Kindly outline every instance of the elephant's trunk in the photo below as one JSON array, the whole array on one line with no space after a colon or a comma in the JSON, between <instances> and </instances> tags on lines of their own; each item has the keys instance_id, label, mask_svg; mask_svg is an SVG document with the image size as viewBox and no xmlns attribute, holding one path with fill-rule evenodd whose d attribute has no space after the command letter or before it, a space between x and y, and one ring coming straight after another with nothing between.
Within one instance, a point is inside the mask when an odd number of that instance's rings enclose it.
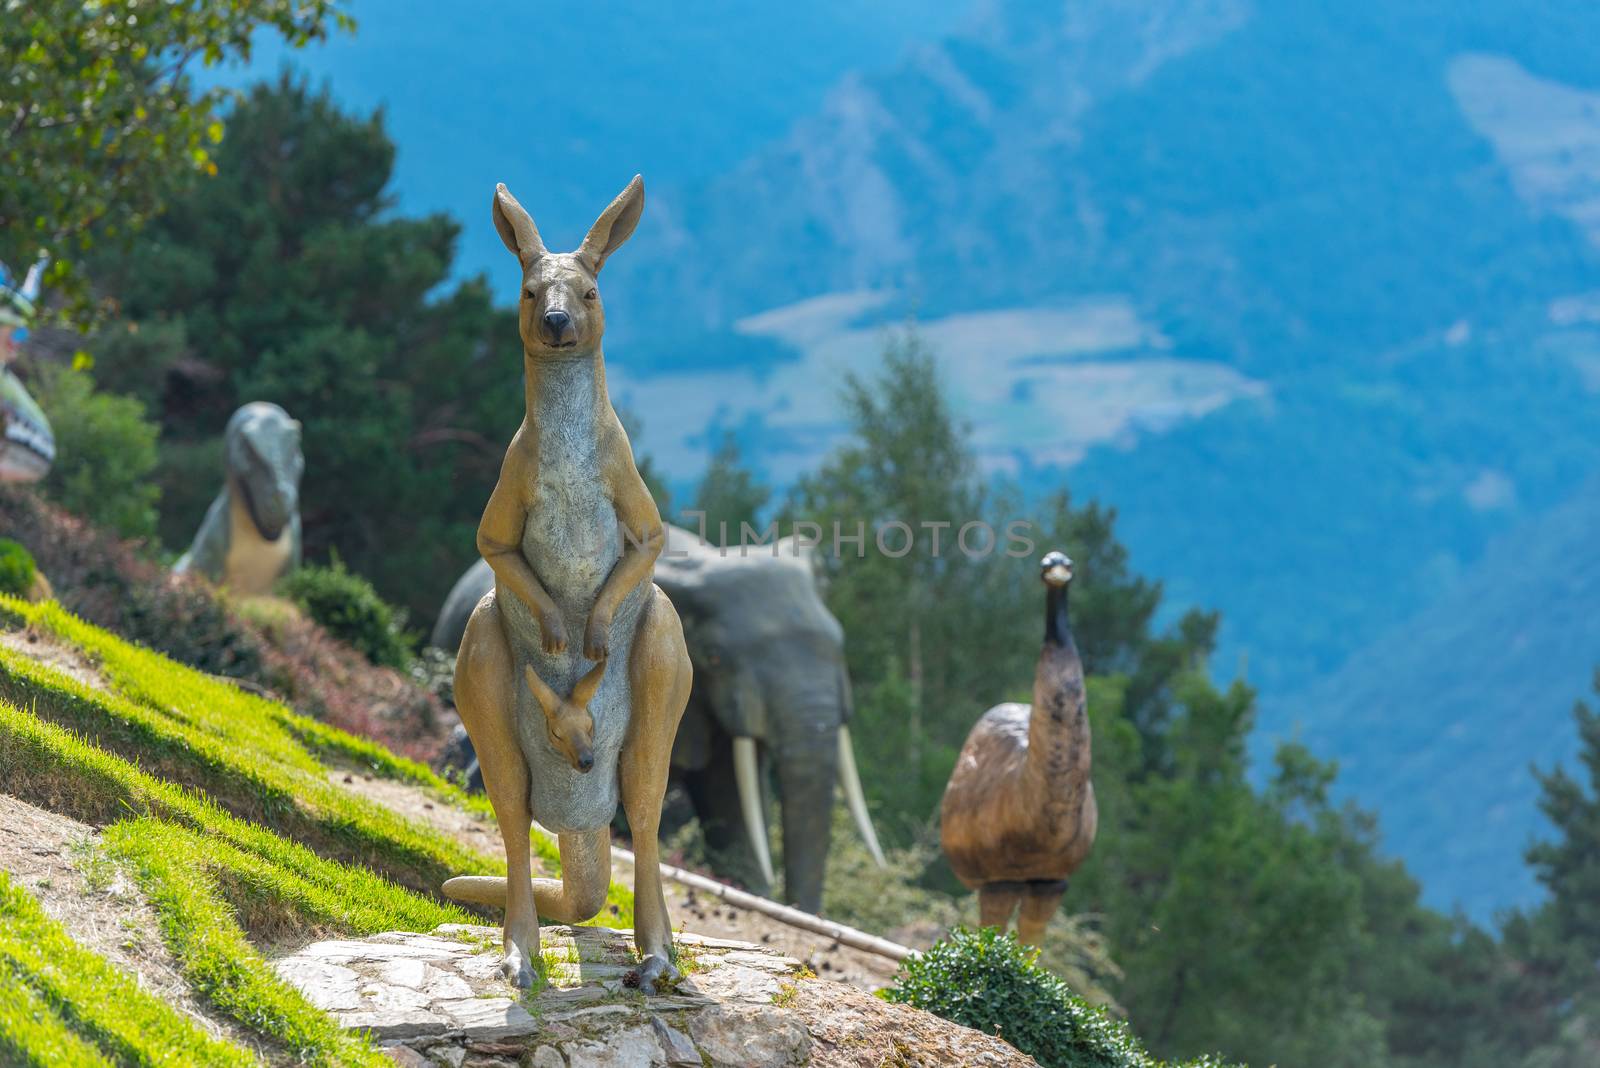
<instances>
[{"instance_id":1,"label":"elephant's trunk","mask_svg":"<svg viewBox=\"0 0 1600 1068\"><path fill-rule=\"evenodd\" d=\"M775 753L783 804L782 810L786 900L802 909L815 913L821 909L823 877L829 848L835 783L838 777L837 723L828 721L806 722L802 716Z\"/></svg>"}]
</instances>

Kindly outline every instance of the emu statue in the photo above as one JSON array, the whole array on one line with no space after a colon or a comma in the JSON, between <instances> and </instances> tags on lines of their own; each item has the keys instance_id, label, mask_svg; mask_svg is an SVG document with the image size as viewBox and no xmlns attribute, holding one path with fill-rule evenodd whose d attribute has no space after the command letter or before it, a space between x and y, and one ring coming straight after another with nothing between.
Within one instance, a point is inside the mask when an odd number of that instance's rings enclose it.
<instances>
[{"instance_id":1,"label":"emu statue","mask_svg":"<svg viewBox=\"0 0 1600 1068\"><path fill-rule=\"evenodd\" d=\"M989 709L971 731L945 790L941 811L941 843L955 873L962 882L979 893L980 925L1004 928L1019 905L1018 937L1023 943L1038 944L1065 891L1068 877L1085 861L1096 835L1097 809L1090 776L1091 750L1082 664L1068 624L1068 590L1073 574L1071 561L1061 552L1050 552L1041 561L1041 576L1047 588L1045 635L1035 674L1032 706L1009 702Z\"/></svg>"}]
</instances>

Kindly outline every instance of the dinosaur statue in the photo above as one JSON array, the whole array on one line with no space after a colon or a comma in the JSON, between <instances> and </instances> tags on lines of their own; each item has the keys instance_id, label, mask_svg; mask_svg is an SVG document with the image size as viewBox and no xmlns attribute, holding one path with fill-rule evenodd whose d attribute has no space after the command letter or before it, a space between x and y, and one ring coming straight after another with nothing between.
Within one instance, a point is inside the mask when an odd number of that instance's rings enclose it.
<instances>
[{"instance_id":1,"label":"dinosaur statue","mask_svg":"<svg viewBox=\"0 0 1600 1068\"><path fill-rule=\"evenodd\" d=\"M41 479L48 473L55 459L55 440L48 419L21 382L8 368L17 353L17 346L25 337L34 319L45 260L32 267L20 285L15 283L4 264L0 264L0 482L32 482Z\"/></svg>"},{"instance_id":2,"label":"dinosaur statue","mask_svg":"<svg viewBox=\"0 0 1600 1068\"><path fill-rule=\"evenodd\" d=\"M603 907L611 872L610 825L621 799L635 849L635 944L641 956L639 987L653 994L658 980L678 976L671 962L672 934L661 883L658 831L674 736L690 692L692 673L677 612L650 577L664 538L659 512L636 468L629 441L608 398L601 342L606 320L595 280L606 259L631 235L643 210L643 183L637 176L597 219L575 254L548 253L531 217L501 184L491 208L496 229L522 266L519 329L524 348L525 417L510 444L478 529L477 545L496 582L471 613L458 653L454 687L456 706L473 744L506 849L507 877L453 877L442 886L445 895L468 903L505 906L502 973L517 986L531 986L541 915L562 923L586 922ZM561 877L532 880L529 833L534 819L558 835ZM574 695L548 712L562 692Z\"/></svg>"},{"instance_id":3,"label":"dinosaur statue","mask_svg":"<svg viewBox=\"0 0 1600 1068\"><path fill-rule=\"evenodd\" d=\"M1091 749L1083 670L1068 621L1068 589L1073 574L1071 561L1061 552L1049 552L1041 562L1042 578L1047 588L1045 635L1035 674L1032 706L1008 702L989 709L971 731L948 782L941 806L941 843L956 877L979 893L980 925L1004 928L1020 904L1018 939L1036 945L1065 892L1068 877L1086 860L1097 830L1097 810L1091 778Z\"/></svg>"},{"instance_id":4,"label":"dinosaur statue","mask_svg":"<svg viewBox=\"0 0 1600 1068\"><path fill-rule=\"evenodd\" d=\"M298 501L304 462L301 450L301 425L277 405L254 401L239 408L228 421L224 434L225 480L186 553L173 568L178 574L198 573L243 595L268 594L278 579L301 564L301 534Z\"/></svg>"},{"instance_id":5,"label":"dinosaur statue","mask_svg":"<svg viewBox=\"0 0 1600 1068\"><path fill-rule=\"evenodd\" d=\"M774 880L761 785L762 754L775 766L782 802L785 898L805 911L818 912L830 843L835 779L870 853L880 865L884 862L857 773L848 724L852 706L841 627L823 602L806 549L792 538L779 539L775 548L719 551L688 530L668 525L666 549L656 563L655 578L682 617L687 648L694 667L694 686L673 748L673 779L685 787L719 872L767 893ZM447 650L457 649L471 609L494 584L493 572L480 560L452 587L432 633L432 644ZM472 781L474 762L469 740L451 759Z\"/></svg>"}]
</instances>

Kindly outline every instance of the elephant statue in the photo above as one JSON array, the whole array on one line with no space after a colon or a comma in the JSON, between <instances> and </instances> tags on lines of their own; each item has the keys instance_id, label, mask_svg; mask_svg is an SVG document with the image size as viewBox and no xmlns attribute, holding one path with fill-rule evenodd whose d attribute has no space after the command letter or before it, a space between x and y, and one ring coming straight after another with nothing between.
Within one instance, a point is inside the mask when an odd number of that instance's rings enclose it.
<instances>
[{"instance_id":1,"label":"elephant statue","mask_svg":"<svg viewBox=\"0 0 1600 1068\"><path fill-rule=\"evenodd\" d=\"M775 878L766 831L763 771L773 770L781 797L786 899L806 911L819 910L830 835L835 780L841 785L852 817L876 862L884 861L866 806L850 740L851 697L841 627L823 603L807 548L790 538L743 550L711 547L690 531L668 526L666 548L656 562L656 580L679 612L694 672L693 689L674 744L671 774L687 791L712 854L728 867L748 870L751 858L769 892ZM471 609L494 584L489 568L480 561L452 588L433 632L432 643L448 651L457 648Z\"/></svg>"}]
</instances>

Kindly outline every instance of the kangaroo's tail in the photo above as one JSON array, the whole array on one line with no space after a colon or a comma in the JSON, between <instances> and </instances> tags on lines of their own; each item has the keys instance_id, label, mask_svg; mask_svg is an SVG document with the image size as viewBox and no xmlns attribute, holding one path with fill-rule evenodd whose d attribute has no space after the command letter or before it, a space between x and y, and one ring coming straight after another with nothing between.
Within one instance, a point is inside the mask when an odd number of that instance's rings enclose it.
<instances>
[{"instance_id":1,"label":"kangaroo's tail","mask_svg":"<svg viewBox=\"0 0 1600 1068\"><path fill-rule=\"evenodd\" d=\"M505 907L508 894L508 882L505 877L483 876L458 876L447 880L441 888L444 895L453 900L469 904L484 906Z\"/></svg>"}]
</instances>

